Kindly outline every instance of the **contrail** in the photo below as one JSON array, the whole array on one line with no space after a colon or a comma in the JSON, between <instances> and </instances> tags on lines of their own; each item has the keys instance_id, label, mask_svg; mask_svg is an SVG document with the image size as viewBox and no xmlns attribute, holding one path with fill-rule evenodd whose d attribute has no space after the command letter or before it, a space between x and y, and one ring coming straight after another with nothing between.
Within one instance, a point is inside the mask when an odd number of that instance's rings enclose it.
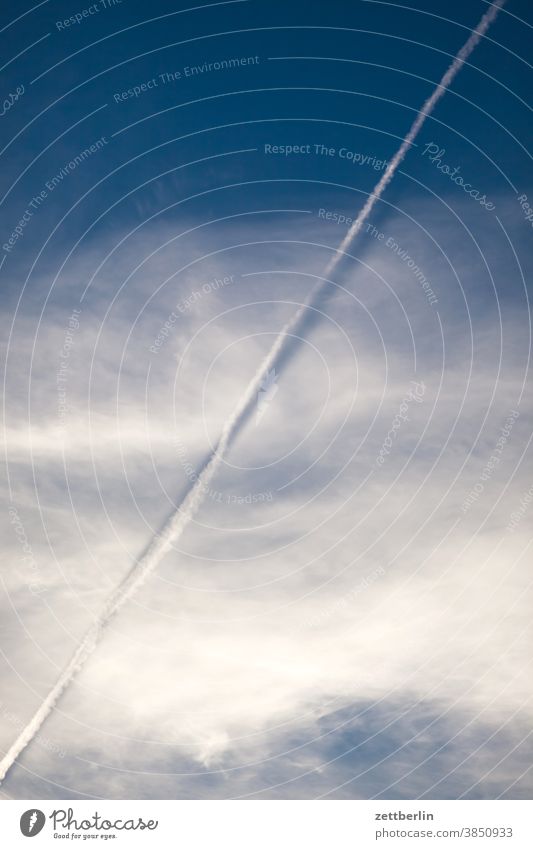
<instances>
[{"instance_id":1,"label":"contrail","mask_svg":"<svg viewBox=\"0 0 533 849\"><path fill-rule=\"evenodd\" d=\"M296 335L308 310L312 308L327 287L330 278L394 175L427 118L503 7L505 0L496 0L482 18L454 59L435 90L425 102L395 155L391 160L376 186L325 268L322 276L314 286L307 299L280 331L271 349L263 360L222 430L217 445L176 510L114 591L97 619L85 635L80 645L50 692L26 727L15 741L0 763L0 783L3 779L20 754L32 740L74 677L94 651L106 626L155 569L194 516L205 497L211 480L219 467L229 446L245 421L255 400L265 374L273 368L286 344Z\"/></svg>"}]
</instances>

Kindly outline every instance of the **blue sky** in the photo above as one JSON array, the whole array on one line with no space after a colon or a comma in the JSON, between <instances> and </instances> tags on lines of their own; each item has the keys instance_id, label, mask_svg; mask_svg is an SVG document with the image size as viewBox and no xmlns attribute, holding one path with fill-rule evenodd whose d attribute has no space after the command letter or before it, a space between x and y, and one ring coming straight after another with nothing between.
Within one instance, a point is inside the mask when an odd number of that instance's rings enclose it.
<instances>
[{"instance_id":1,"label":"blue sky","mask_svg":"<svg viewBox=\"0 0 533 849\"><path fill-rule=\"evenodd\" d=\"M532 198L529 140L529 4L510 0L425 125L324 298L233 446L193 522L141 591L115 619L95 653L1 787L4 798L530 798L530 624L531 468L530 287ZM419 7L390 2L228 2L187 9L188 4L78 4L51 2L1 13L0 36L4 41L1 197L2 350L5 400L2 434L5 480L2 491L3 557L0 745L5 749L36 710L105 600L182 497L277 333L304 300L347 230L337 218L356 216L427 98L489 4L472 0ZM473 197L449 177L455 168L470 188Z\"/></svg>"}]
</instances>

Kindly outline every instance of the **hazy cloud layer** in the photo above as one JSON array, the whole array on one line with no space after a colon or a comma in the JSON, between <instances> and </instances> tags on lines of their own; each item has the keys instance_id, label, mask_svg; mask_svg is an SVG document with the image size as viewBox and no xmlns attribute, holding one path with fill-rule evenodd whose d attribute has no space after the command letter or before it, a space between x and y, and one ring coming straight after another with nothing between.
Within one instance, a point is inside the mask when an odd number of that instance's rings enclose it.
<instances>
[{"instance_id":1,"label":"hazy cloud layer","mask_svg":"<svg viewBox=\"0 0 533 849\"><path fill-rule=\"evenodd\" d=\"M386 231L423 269L439 299L433 306L408 266L384 243L365 233L361 254L276 379L277 390L233 447L197 517L151 581L121 614L43 731L46 741L27 750L4 788L9 794L126 796L221 795L448 795L459 791L479 798L504 792L525 770L521 741L532 718L527 685L530 656L528 519L507 527L529 486L528 317L504 293L496 301L484 262L511 287L520 285L519 270L487 243L478 269L458 251L451 266L446 246L456 236L429 204L417 212L427 231L439 232L442 249L399 215L387 215ZM58 280L41 319L32 307L17 316L8 359L9 416L4 437L10 470L3 520L6 530L5 663L2 675L10 693L1 738L6 747L39 703L105 598L172 509L198 469L232 407L276 333L308 291L339 231L313 215L291 221L291 243L283 245L281 226L234 225L231 243L264 242L208 256L202 235L187 243L187 257L163 245L171 236L166 228L149 228L105 261L106 246L97 242L74 258L68 273L91 284L83 304ZM356 767L371 770L367 779L354 779ZM209 254L216 250L217 228L209 237ZM160 335L172 311L177 317Z\"/></svg>"}]
</instances>

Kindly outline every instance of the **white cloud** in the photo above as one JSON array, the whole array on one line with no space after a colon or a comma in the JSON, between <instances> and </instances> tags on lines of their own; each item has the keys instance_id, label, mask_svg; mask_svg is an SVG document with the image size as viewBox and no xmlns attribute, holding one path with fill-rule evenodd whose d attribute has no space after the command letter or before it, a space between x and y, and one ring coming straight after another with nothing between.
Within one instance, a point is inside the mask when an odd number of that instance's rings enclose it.
<instances>
[{"instance_id":1,"label":"white cloud","mask_svg":"<svg viewBox=\"0 0 533 849\"><path fill-rule=\"evenodd\" d=\"M460 505L483 469L510 410L516 408L528 346L523 317L503 304L504 349L500 373L499 326L494 312L477 306L472 374L467 312L458 308L453 281L440 270L435 279L445 343L443 356L435 311L393 256L371 242L364 261L379 269L401 299L408 318L371 271L358 269L345 284L362 302L341 293L323 305L332 320L315 326L278 380L279 390L258 425L246 428L193 524L139 597L122 613L62 704L49 727L68 751L119 767L137 762L134 738L159 741L167 756L213 770L275 751L298 732L314 737L331 712L359 704L419 700L433 710L497 725L526 700L528 578L524 551L529 539L525 520L511 536L504 529L529 479L521 456L529 438L524 402L499 464L476 505L463 515ZM255 307L258 300L302 300L311 282L303 274L248 277L207 296L179 322L156 357L147 349L174 302L212 276L245 271L247 259L237 254L219 267L210 260L204 274L166 289L128 336L139 307L153 291L143 275L102 325L107 290L101 278L73 343L64 443L58 439L56 363L71 306L64 292L39 331L31 388L31 420L27 413L28 362L35 335L34 317L29 312L18 321L18 357L10 367L11 416L6 433L13 493L46 592L32 596L27 587L34 570L7 520L7 553L16 568L9 582L10 597L32 637L61 666L106 594L163 519L189 479L175 444L180 439L193 466L197 466L271 339L293 306ZM26 680L39 666L40 693L55 679L58 670L28 642L21 649L21 624L13 621L6 652ZM374 461L412 379L425 381L424 402L411 406L382 469ZM301 248L283 257L296 271L311 271L317 258ZM42 751L28 750L23 760L50 775L59 765ZM433 265L435 248L422 240L415 251L424 268ZM274 265L268 246L254 255L255 268L266 270ZM28 710L24 683L13 684L19 713ZM131 265L123 256L108 275L122 281ZM93 786L90 778L72 768L76 792ZM305 222L307 240L325 238L321 224ZM202 330L202 323L241 303L252 304L228 313ZM379 565L384 571L364 589L356 589ZM144 768L159 760L147 743ZM151 247L139 240L134 251L144 257ZM199 334L182 364L180 357L197 330ZM402 221L390 221L391 232L402 235ZM466 288L469 274L466 264L458 270ZM262 493L273 497L247 502L246 497Z\"/></svg>"}]
</instances>

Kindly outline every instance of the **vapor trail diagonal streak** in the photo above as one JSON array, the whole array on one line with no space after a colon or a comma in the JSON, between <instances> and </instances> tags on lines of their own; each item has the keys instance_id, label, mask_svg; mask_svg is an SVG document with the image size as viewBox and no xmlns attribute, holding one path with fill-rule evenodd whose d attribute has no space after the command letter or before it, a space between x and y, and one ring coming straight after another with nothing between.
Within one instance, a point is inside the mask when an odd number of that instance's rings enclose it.
<instances>
[{"instance_id":1,"label":"vapor trail diagonal streak","mask_svg":"<svg viewBox=\"0 0 533 849\"><path fill-rule=\"evenodd\" d=\"M454 59L430 97L426 100L407 134L376 186L325 268L321 278L314 286L307 299L281 330L268 354L266 355L223 428L219 440L207 462L175 512L112 594L99 616L87 632L75 653L46 698L0 762L0 782L4 779L9 769L36 734L73 678L94 651L106 626L128 600L152 573L192 519L204 499L211 480L219 467L232 440L238 433L256 397L265 374L273 368L287 343L298 331L308 311L320 297L344 254L348 250L400 165L427 118L503 7L505 0L496 0L484 15Z\"/></svg>"}]
</instances>

